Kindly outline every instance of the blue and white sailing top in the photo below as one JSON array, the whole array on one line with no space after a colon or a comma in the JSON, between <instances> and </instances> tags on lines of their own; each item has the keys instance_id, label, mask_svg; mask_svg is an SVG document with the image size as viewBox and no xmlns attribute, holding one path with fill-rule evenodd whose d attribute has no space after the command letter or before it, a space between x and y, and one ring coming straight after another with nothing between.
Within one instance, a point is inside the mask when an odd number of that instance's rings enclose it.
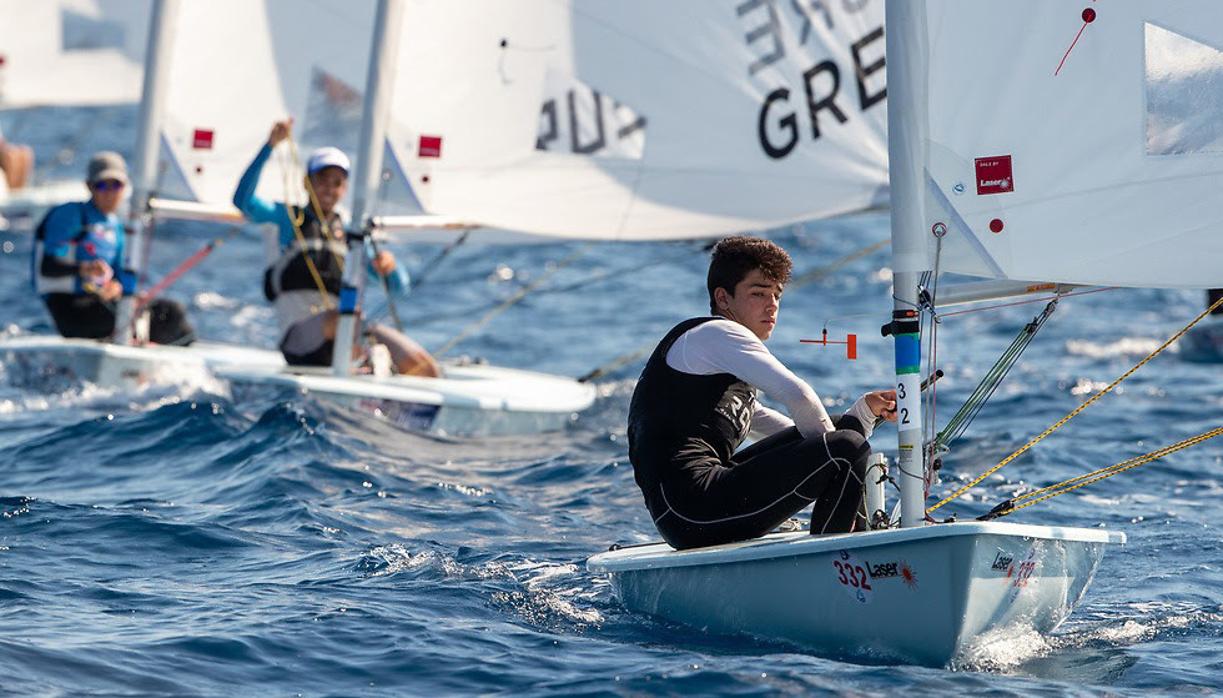
<instances>
[{"instance_id":1,"label":"blue and white sailing top","mask_svg":"<svg viewBox=\"0 0 1223 698\"><path fill-rule=\"evenodd\" d=\"M110 278L84 279L79 274L80 263L95 260L104 260L124 286L124 294L134 292L134 279L121 272L125 240L125 230L121 217L115 213L105 214L98 210L91 201L65 203L50 210L36 230L32 259L32 278L35 291L41 295L52 293L85 294L106 283Z\"/></svg>"}]
</instances>

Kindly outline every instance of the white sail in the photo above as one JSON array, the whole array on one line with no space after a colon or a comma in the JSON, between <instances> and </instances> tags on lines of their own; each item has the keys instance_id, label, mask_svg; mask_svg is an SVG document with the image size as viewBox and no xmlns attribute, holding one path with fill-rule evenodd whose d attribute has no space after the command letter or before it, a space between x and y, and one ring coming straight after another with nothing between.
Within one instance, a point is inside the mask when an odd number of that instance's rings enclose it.
<instances>
[{"instance_id":1,"label":"white sail","mask_svg":"<svg viewBox=\"0 0 1223 698\"><path fill-rule=\"evenodd\" d=\"M0 0L0 109L39 106L87 106L138 102L140 98L143 52L150 11L150 0Z\"/></svg>"},{"instance_id":2,"label":"white sail","mask_svg":"<svg viewBox=\"0 0 1223 698\"><path fill-rule=\"evenodd\" d=\"M602 239L641 239L706 236L822 217L876 205L886 198L885 90L882 1L820 3L767 0L594 0L582 1L415 0L407 4L388 140L396 160L387 169L406 178L426 212L531 233Z\"/></svg>"},{"instance_id":3,"label":"white sail","mask_svg":"<svg viewBox=\"0 0 1223 698\"><path fill-rule=\"evenodd\" d=\"M1212 0L1112 0L1095 3L1067 3L1062 0L1030 0L1021 3L933 0L925 4L926 36L929 51L926 231L941 223L947 227L940 269L990 277L1088 284L1175 287L1223 285L1223 210L1218 197L1223 188L1223 60L1223 4ZM909 270L934 265L933 257L903 265Z\"/></svg>"},{"instance_id":4,"label":"white sail","mask_svg":"<svg viewBox=\"0 0 1223 698\"><path fill-rule=\"evenodd\" d=\"M159 192L217 205L229 203L240 175L264 143L273 121L292 116L295 120L294 134L304 149L313 145L334 144L353 154L372 31L374 1L212 0L183 3L178 18L162 143L169 148ZM258 193L272 201L299 196L301 171L294 166L287 175L281 166L286 159L274 156L264 171Z\"/></svg>"}]
</instances>

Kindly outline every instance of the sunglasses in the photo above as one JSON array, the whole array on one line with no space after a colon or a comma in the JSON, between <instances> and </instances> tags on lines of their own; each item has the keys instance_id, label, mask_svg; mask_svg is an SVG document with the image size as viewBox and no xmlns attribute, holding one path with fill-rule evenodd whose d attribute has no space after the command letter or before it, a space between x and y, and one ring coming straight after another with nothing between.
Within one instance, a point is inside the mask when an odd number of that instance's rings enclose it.
<instances>
[{"instance_id":1,"label":"sunglasses","mask_svg":"<svg viewBox=\"0 0 1223 698\"><path fill-rule=\"evenodd\" d=\"M109 191L115 191L123 189L125 185L122 181L111 179L97 181L91 185L91 188L96 191L106 192Z\"/></svg>"}]
</instances>

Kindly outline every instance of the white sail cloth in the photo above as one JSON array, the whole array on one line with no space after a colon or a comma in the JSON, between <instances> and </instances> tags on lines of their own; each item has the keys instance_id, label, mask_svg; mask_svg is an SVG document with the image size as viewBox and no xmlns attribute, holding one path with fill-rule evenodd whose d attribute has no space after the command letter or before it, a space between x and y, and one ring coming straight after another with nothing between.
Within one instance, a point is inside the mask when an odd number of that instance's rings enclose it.
<instances>
[{"instance_id":1,"label":"white sail cloth","mask_svg":"<svg viewBox=\"0 0 1223 698\"><path fill-rule=\"evenodd\" d=\"M1107 2L930 0L924 6L925 35L889 62L926 61L925 69L908 73L925 80L924 147L926 182L924 221L931 255L897 259L897 271L918 271L932 267L936 226L946 226L940 269L982 276L1085 284L1172 287L1223 286L1223 147L1223 98L1217 86L1223 81L1223 4L1212 0L1111 0Z\"/></svg>"},{"instance_id":2,"label":"white sail cloth","mask_svg":"<svg viewBox=\"0 0 1223 698\"><path fill-rule=\"evenodd\" d=\"M813 2L805 0L519 0L408 0L388 138L399 177L404 177L427 212L530 233L592 239L645 239L707 236L828 216L869 207L886 201L885 91L883 5L880 0Z\"/></svg>"},{"instance_id":3,"label":"white sail cloth","mask_svg":"<svg viewBox=\"0 0 1223 698\"><path fill-rule=\"evenodd\" d=\"M373 30L374 0L346 0L342 2L299 2L295 0L212 0L181 2L173 30L173 49L169 64L170 79L163 120L163 176L158 192L217 205L228 205L241 174L267 138L273 121L295 117L294 136L305 145L338 145L353 154ZM300 193L300 169L293 165L287 174L281 166L282 158L274 157L266 168L257 193L273 201Z\"/></svg>"},{"instance_id":4,"label":"white sail cloth","mask_svg":"<svg viewBox=\"0 0 1223 698\"><path fill-rule=\"evenodd\" d=\"M146 42L151 0L0 0L0 108L16 108L36 106L85 106L132 103L140 101L143 54Z\"/></svg>"}]
</instances>

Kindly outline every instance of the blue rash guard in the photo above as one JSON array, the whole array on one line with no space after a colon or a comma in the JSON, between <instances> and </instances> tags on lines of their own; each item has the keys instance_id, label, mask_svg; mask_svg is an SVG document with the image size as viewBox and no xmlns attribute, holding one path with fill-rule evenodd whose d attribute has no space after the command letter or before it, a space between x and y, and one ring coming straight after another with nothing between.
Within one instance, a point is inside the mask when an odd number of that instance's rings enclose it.
<instances>
[{"instance_id":1,"label":"blue rash guard","mask_svg":"<svg viewBox=\"0 0 1223 698\"><path fill-rule=\"evenodd\" d=\"M81 262L104 260L112 269L116 277L122 284L126 295L135 291L135 279L122 271L125 237L125 229L121 219L116 213L102 214L91 201L65 203L50 211L36 232L33 259L33 278L35 290L38 294L61 293L82 295L91 291L84 286L90 280L82 279L78 272Z\"/></svg>"},{"instance_id":2,"label":"blue rash guard","mask_svg":"<svg viewBox=\"0 0 1223 698\"><path fill-rule=\"evenodd\" d=\"M278 228L279 247L282 254L288 251L296 241L294 228L289 209L284 202L269 202L257 196L255 192L264 166L271 154L272 148L265 143L255 158L241 177L233 198L233 204L253 223L275 223ZM408 276L401 266L397 265L395 270L386 278L389 289L393 294L404 295L408 287ZM368 270L371 275L378 276L372 265L374 254L372 243L367 239L365 243L365 250Z\"/></svg>"}]
</instances>

